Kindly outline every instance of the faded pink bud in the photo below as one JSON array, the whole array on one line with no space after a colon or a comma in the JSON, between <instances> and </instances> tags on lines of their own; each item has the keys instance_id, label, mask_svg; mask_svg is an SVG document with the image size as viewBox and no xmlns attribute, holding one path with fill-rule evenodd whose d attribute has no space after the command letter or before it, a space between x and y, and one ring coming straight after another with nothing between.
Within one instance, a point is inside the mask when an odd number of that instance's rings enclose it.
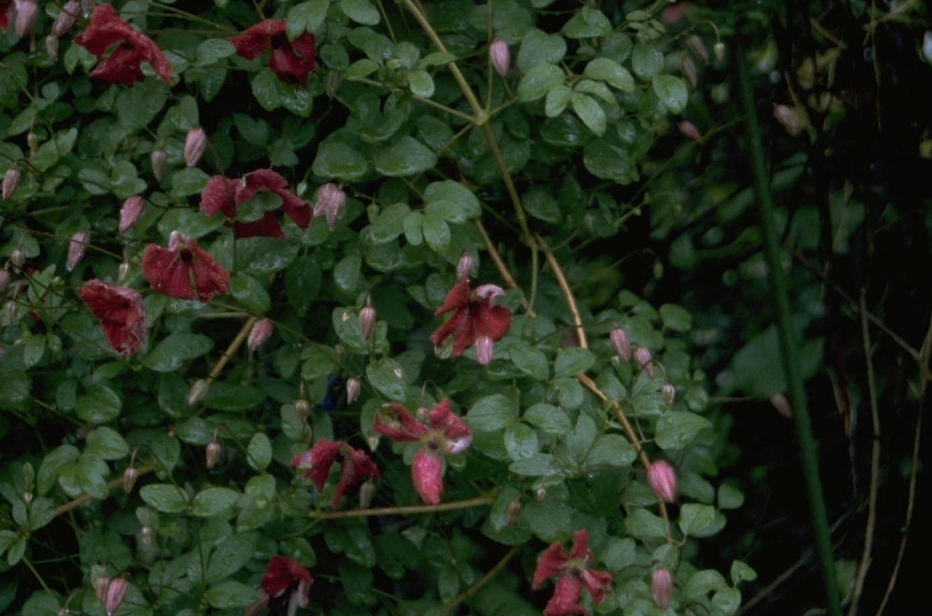
<instances>
[{"instance_id":1,"label":"faded pink bud","mask_svg":"<svg viewBox=\"0 0 932 616\"><path fill-rule=\"evenodd\" d=\"M471 254L464 252L457 263L456 272L456 276L458 281L469 278L471 272L474 266L474 260Z\"/></svg>"},{"instance_id":2,"label":"faded pink bud","mask_svg":"<svg viewBox=\"0 0 932 616\"><path fill-rule=\"evenodd\" d=\"M11 324L15 322L18 314L18 305L15 300L11 300L6 303L4 307L4 311L7 321Z\"/></svg>"},{"instance_id":3,"label":"faded pink bud","mask_svg":"<svg viewBox=\"0 0 932 616\"><path fill-rule=\"evenodd\" d=\"M216 441L212 441L207 445L205 457L206 465L207 469L212 469L219 461L221 450L221 445Z\"/></svg>"},{"instance_id":4,"label":"faded pink bud","mask_svg":"<svg viewBox=\"0 0 932 616\"><path fill-rule=\"evenodd\" d=\"M6 269L0 269L0 293L4 290L9 283L11 276L10 272Z\"/></svg>"},{"instance_id":5,"label":"faded pink bud","mask_svg":"<svg viewBox=\"0 0 932 616\"><path fill-rule=\"evenodd\" d=\"M635 360L640 367L642 369L648 374L649 378L654 379L654 373L651 353L646 347L638 346L634 352L634 356Z\"/></svg>"},{"instance_id":6,"label":"faded pink bud","mask_svg":"<svg viewBox=\"0 0 932 616\"><path fill-rule=\"evenodd\" d=\"M698 81L697 69L692 59L687 56L683 56L681 60L680 67L681 72L684 76L692 89L697 89Z\"/></svg>"},{"instance_id":7,"label":"faded pink bud","mask_svg":"<svg viewBox=\"0 0 932 616\"><path fill-rule=\"evenodd\" d=\"M47 52L50 58L53 62L57 62L59 58L59 39L51 34L46 37L45 41Z\"/></svg>"},{"instance_id":8,"label":"faded pink bud","mask_svg":"<svg viewBox=\"0 0 932 616\"><path fill-rule=\"evenodd\" d=\"M346 193L335 184L331 183L326 183L319 188L316 202L314 208L313 213L314 217L325 216L329 226L332 230L336 224L345 207L346 201Z\"/></svg>"},{"instance_id":9,"label":"faded pink bud","mask_svg":"<svg viewBox=\"0 0 932 616\"><path fill-rule=\"evenodd\" d=\"M294 405L295 409L295 413L298 418L303 421L307 418L310 410L309 402L305 399L302 398L297 400Z\"/></svg>"},{"instance_id":10,"label":"faded pink bud","mask_svg":"<svg viewBox=\"0 0 932 616\"><path fill-rule=\"evenodd\" d=\"M118 268L118 280L121 282L125 281L129 274L130 270L130 264L127 262L122 262Z\"/></svg>"},{"instance_id":11,"label":"faded pink bud","mask_svg":"<svg viewBox=\"0 0 932 616\"><path fill-rule=\"evenodd\" d=\"M546 489L543 487L539 487L536 491L536 500L539 502L543 501L546 497L547 493Z\"/></svg>"},{"instance_id":12,"label":"faded pink bud","mask_svg":"<svg viewBox=\"0 0 932 616\"><path fill-rule=\"evenodd\" d=\"M209 389L209 383L204 379L197 379L191 387L186 398L186 401L189 406L194 406L205 398Z\"/></svg>"},{"instance_id":13,"label":"faded pink bud","mask_svg":"<svg viewBox=\"0 0 932 616\"><path fill-rule=\"evenodd\" d=\"M489 48L489 58L494 69L501 77L506 77L510 69L511 59L510 49L503 39L496 38L492 42Z\"/></svg>"},{"instance_id":14,"label":"faded pink bud","mask_svg":"<svg viewBox=\"0 0 932 616\"><path fill-rule=\"evenodd\" d=\"M507 525L511 525L515 524L522 509L522 505L520 500L516 499L508 503L505 517Z\"/></svg>"},{"instance_id":15,"label":"faded pink bud","mask_svg":"<svg viewBox=\"0 0 932 616\"><path fill-rule=\"evenodd\" d=\"M375 308L368 304L360 310L358 319L360 328L364 337L367 341L371 340L373 335L377 317Z\"/></svg>"},{"instance_id":16,"label":"faded pink bud","mask_svg":"<svg viewBox=\"0 0 932 616\"><path fill-rule=\"evenodd\" d=\"M352 377L347 380L346 386L347 398L347 403L351 404L357 400L361 390L361 381L356 377Z\"/></svg>"},{"instance_id":17,"label":"faded pink bud","mask_svg":"<svg viewBox=\"0 0 932 616\"><path fill-rule=\"evenodd\" d=\"M722 61L725 59L726 49L725 44L721 41L717 41L713 47L713 52L715 57L718 61Z\"/></svg>"},{"instance_id":18,"label":"faded pink bud","mask_svg":"<svg viewBox=\"0 0 932 616\"><path fill-rule=\"evenodd\" d=\"M122 479L122 486L125 493L129 494L132 490L138 477L138 472L135 467L129 466L124 471Z\"/></svg>"},{"instance_id":19,"label":"faded pink bud","mask_svg":"<svg viewBox=\"0 0 932 616\"><path fill-rule=\"evenodd\" d=\"M104 604L105 609L109 615L112 615L120 606L125 596L127 589L127 583L124 578L118 577L110 581L107 588Z\"/></svg>"},{"instance_id":20,"label":"faded pink bud","mask_svg":"<svg viewBox=\"0 0 932 616\"><path fill-rule=\"evenodd\" d=\"M266 317L255 322L247 339L247 345L250 350L254 351L266 341L270 337L274 330L274 325L271 320Z\"/></svg>"},{"instance_id":21,"label":"faded pink bud","mask_svg":"<svg viewBox=\"0 0 932 616\"><path fill-rule=\"evenodd\" d=\"M682 121L678 123L678 129L681 134L688 139L697 143L702 141L702 137L697 127L689 121Z\"/></svg>"},{"instance_id":22,"label":"faded pink bud","mask_svg":"<svg viewBox=\"0 0 932 616\"><path fill-rule=\"evenodd\" d=\"M160 180L167 166L167 153L162 148L156 148L150 155L150 162L153 174L158 182Z\"/></svg>"},{"instance_id":23,"label":"faded pink bud","mask_svg":"<svg viewBox=\"0 0 932 616\"><path fill-rule=\"evenodd\" d=\"M647 474L647 480L649 485L656 495L664 501L672 504L676 500L677 484L676 474L673 467L667 462L663 460L659 460L652 463L648 469Z\"/></svg>"},{"instance_id":24,"label":"faded pink bud","mask_svg":"<svg viewBox=\"0 0 932 616\"><path fill-rule=\"evenodd\" d=\"M651 591L655 604L662 610L666 610L672 596L673 586L672 577L669 571L665 568L659 567L652 572L651 581Z\"/></svg>"},{"instance_id":25,"label":"faded pink bud","mask_svg":"<svg viewBox=\"0 0 932 616\"><path fill-rule=\"evenodd\" d=\"M661 389L661 395L665 402L668 406L672 406L675 400L676 392L675 386L671 383L665 382Z\"/></svg>"},{"instance_id":26,"label":"faded pink bud","mask_svg":"<svg viewBox=\"0 0 932 616\"><path fill-rule=\"evenodd\" d=\"M69 0L62 8L54 23L51 36L57 39L69 31L74 24L78 13L80 9L80 0Z\"/></svg>"},{"instance_id":27,"label":"faded pink bud","mask_svg":"<svg viewBox=\"0 0 932 616\"><path fill-rule=\"evenodd\" d=\"M482 365L489 365L491 362L493 354L494 341L489 335L483 335L476 339L475 347L476 361Z\"/></svg>"},{"instance_id":28,"label":"faded pink bud","mask_svg":"<svg viewBox=\"0 0 932 616\"><path fill-rule=\"evenodd\" d=\"M145 200L140 195L135 195L126 199L123 204L120 213L120 220L118 230L120 234L124 233L135 225L141 217L144 212L145 206Z\"/></svg>"},{"instance_id":29,"label":"faded pink bud","mask_svg":"<svg viewBox=\"0 0 932 616\"><path fill-rule=\"evenodd\" d=\"M106 599L108 587L111 579L105 575L99 575L94 581L95 594L102 605L104 604Z\"/></svg>"},{"instance_id":30,"label":"faded pink bud","mask_svg":"<svg viewBox=\"0 0 932 616\"><path fill-rule=\"evenodd\" d=\"M786 418L792 418L792 408L789 401L784 394L778 392L771 395L770 398L770 402L776 411L782 416Z\"/></svg>"},{"instance_id":31,"label":"faded pink bud","mask_svg":"<svg viewBox=\"0 0 932 616\"><path fill-rule=\"evenodd\" d=\"M205 131L200 127L195 127L188 131L185 141L183 153L186 164L189 167L195 166L202 156L206 148L207 142L207 137Z\"/></svg>"},{"instance_id":32,"label":"faded pink bud","mask_svg":"<svg viewBox=\"0 0 932 616\"><path fill-rule=\"evenodd\" d=\"M27 134L27 144L32 155L34 155L37 150L38 146L38 137L34 131L30 130Z\"/></svg>"},{"instance_id":33,"label":"faded pink bud","mask_svg":"<svg viewBox=\"0 0 932 616\"><path fill-rule=\"evenodd\" d=\"M709 58L705 44L699 36L694 34L689 36L686 40L686 45L693 54L705 64L708 64Z\"/></svg>"},{"instance_id":34,"label":"faded pink bud","mask_svg":"<svg viewBox=\"0 0 932 616\"><path fill-rule=\"evenodd\" d=\"M13 266L18 270L24 265L26 257L24 251L20 248L16 248L11 252L10 261Z\"/></svg>"},{"instance_id":35,"label":"faded pink bud","mask_svg":"<svg viewBox=\"0 0 932 616\"><path fill-rule=\"evenodd\" d=\"M79 231L74 234L70 240L67 253L66 267L68 271L72 271L82 259L89 242L89 233L85 231Z\"/></svg>"},{"instance_id":36,"label":"faded pink bud","mask_svg":"<svg viewBox=\"0 0 932 616\"><path fill-rule=\"evenodd\" d=\"M31 30L36 20L38 9L36 2L33 0L16 0L15 32L20 39Z\"/></svg>"},{"instance_id":37,"label":"faded pink bud","mask_svg":"<svg viewBox=\"0 0 932 616\"><path fill-rule=\"evenodd\" d=\"M774 104L774 116L785 128L789 134L794 136L798 134L809 125L808 117L804 109L780 104Z\"/></svg>"},{"instance_id":38,"label":"faded pink bud","mask_svg":"<svg viewBox=\"0 0 932 616\"><path fill-rule=\"evenodd\" d=\"M502 288L493 284L485 284L476 288L474 292L477 297L484 300L488 300L490 306L494 306L496 298L505 294Z\"/></svg>"},{"instance_id":39,"label":"faded pink bud","mask_svg":"<svg viewBox=\"0 0 932 616\"><path fill-rule=\"evenodd\" d=\"M23 498L24 502L28 505L31 504L33 498L33 494L31 491L27 491L23 493Z\"/></svg>"},{"instance_id":40,"label":"faded pink bud","mask_svg":"<svg viewBox=\"0 0 932 616\"><path fill-rule=\"evenodd\" d=\"M377 448L379 444L380 440L380 436L377 434L372 434L366 439L369 450L374 452Z\"/></svg>"},{"instance_id":41,"label":"faded pink bud","mask_svg":"<svg viewBox=\"0 0 932 616\"><path fill-rule=\"evenodd\" d=\"M370 507L372 500L374 496L376 487L374 481L368 480L361 485L359 494L360 508L365 509Z\"/></svg>"},{"instance_id":42,"label":"faded pink bud","mask_svg":"<svg viewBox=\"0 0 932 616\"><path fill-rule=\"evenodd\" d=\"M627 336L625 330L619 327L614 327L610 333L610 341L617 354L625 363L629 363L631 359L631 353L630 344Z\"/></svg>"},{"instance_id":43,"label":"faded pink bud","mask_svg":"<svg viewBox=\"0 0 932 616\"><path fill-rule=\"evenodd\" d=\"M21 172L15 166L9 168L5 173L2 182L2 196L3 200L9 200L18 188L21 178Z\"/></svg>"},{"instance_id":44,"label":"faded pink bud","mask_svg":"<svg viewBox=\"0 0 932 616\"><path fill-rule=\"evenodd\" d=\"M140 530L140 534L139 538L144 548L151 548L153 543L153 531L152 527L148 525L144 525Z\"/></svg>"}]
</instances>

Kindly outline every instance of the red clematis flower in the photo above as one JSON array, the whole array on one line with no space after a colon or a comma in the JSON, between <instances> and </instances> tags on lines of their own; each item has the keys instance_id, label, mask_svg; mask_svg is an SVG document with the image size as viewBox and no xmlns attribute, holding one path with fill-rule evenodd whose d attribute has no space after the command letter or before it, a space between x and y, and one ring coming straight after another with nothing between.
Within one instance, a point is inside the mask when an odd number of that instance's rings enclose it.
<instances>
[{"instance_id":1,"label":"red clematis flower","mask_svg":"<svg viewBox=\"0 0 932 616\"><path fill-rule=\"evenodd\" d=\"M144 252L141 265L144 275L154 290L163 294L180 299L197 299L202 302L209 300L213 295L224 294L228 292L229 273L205 251L199 247L193 238L188 238L176 231L171 233L168 249L155 245L149 245Z\"/></svg>"},{"instance_id":2,"label":"red clematis flower","mask_svg":"<svg viewBox=\"0 0 932 616\"><path fill-rule=\"evenodd\" d=\"M345 490L358 484L368 478L378 481L381 475L375 464L365 452L353 448L343 442L336 442L322 439L316 442L312 448L303 454L294 456L291 463L295 467L306 469L304 476L313 482L318 492L323 490L331 468L339 457L342 462L340 476L330 505L336 508Z\"/></svg>"},{"instance_id":3,"label":"red clematis flower","mask_svg":"<svg viewBox=\"0 0 932 616\"><path fill-rule=\"evenodd\" d=\"M119 355L131 355L137 352L145 340L147 329L144 307L141 296L138 292L130 288L118 287L94 278L76 290L90 311L99 321L109 344Z\"/></svg>"},{"instance_id":4,"label":"red clematis flower","mask_svg":"<svg viewBox=\"0 0 932 616\"><path fill-rule=\"evenodd\" d=\"M401 404L391 404L384 407L389 413L376 415L372 429L397 443L418 442L423 445L414 455L412 466L412 481L423 502L433 505L440 503L443 490L442 476L444 456L460 453L468 447L472 438L471 432L461 419L449 410L449 400L445 399L435 405L433 409L426 412L426 424L416 420Z\"/></svg>"},{"instance_id":5,"label":"red clematis flower","mask_svg":"<svg viewBox=\"0 0 932 616\"><path fill-rule=\"evenodd\" d=\"M235 46L237 54L251 60L264 51L271 50L269 66L280 80L291 83L296 82L306 86L308 72L315 72L315 39L312 33L304 32L293 41L289 41L286 32L286 22L282 20L265 20L228 39Z\"/></svg>"},{"instance_id":6,"label":"red clematis flower","mask_svg":"<svg viewBox=\"0 0 932 616\"><path fill-rule=\"evenodd\" d=\"M258 192L262 190L271 192L282 199L281 209L302 231L306 229L312 216L312 210L309 204L287 190L289 184L280 174L268 169L259 169L248 174L240 180L232 180L219 175L211 177L201 194L200 208L210 217L221 211L228 219L236 220L238 206L250 199ZM248 222L234 221L234 235L238 238L254 237L258 236L285 238L281 226L273 212L267 211L259 220Z\"/></svg>"},{"instance_id":7,"label":"red clematis flower","mask_svg":"<svg viewBox=\"0 0 932 616\"><path fill-rule=\"evenodd\" d=\"M588 534L586 529L580 529L573 534L573 545L569 555L565 553L561 544L557 542L549 546L540 557L531 585L535 589L554 576L559 576L554 593L543 612L544 616L566 616L585 615L589 612L579 604L582 586L587 589L594 603L601 603L610 589L612 577L609 573L589 569L593 554L588 548Z\"/></svg>"},{"instance_id":8,"label":"red clematis flower","mask_svg":"<svg viewBox=\"0 0 932 616\"><path fill-rule=\"evenodd\" d=\"M277 555L270 558L269 562L260 582L263 596L261 600L246 610L246 614L258 614L265 606L275 610L287 608L289 616L293 616L298 607L307 607L309 603L308 591L313 579L306 569L292 559L285 556Z\"/></svg>"},{"instance_id":9,"label":"red clematis flower","mask_svg":"<svg viewBox=\"0 0 932 616\"><path fill-rule=\"evenodd\" d=\"M441 346L447 338L453 337L452 355L457 356L462 354L465 349L477 343L477 359L483 364L488 364L491 359L493 342L502 338L510 326L511 314L507 308L491 305L494 298L503 293L502 289L494 285L482 285L474 291L470 290L468 278L462 278L446 296L443 305L436 310L435 316L451 311L455 311L454 315L445 323L428 337L435 347Z\"/></svg>"},{"instance_id":10,"label":"red clematis flower","mask_svg":"<svg viewBox=\"0 0 932 616\"><path fill-rule=\"evenodd\" d=\"M76 37L75 42L84 47L100 60L107 48L115 43L119 44L108 57L99 63L90 74L93 77L130 87L136 82L144 79L140 66L143 61L149 63L157 75L166 82L171 82L171 66L159 48L151 39L137 31L127 22L118 16L112 6L107 3L96 6L88 27L83 33Z\"/></svg>"},{"instance_id":11,"label":"red clematis flower","mask_svg":"<svg viewBox=\"0 0 932 616\"><path fill-rule=\"evenodd\" d=\"M0 29L5 31L9 28L11 16L15 15L14 11L13 0L0 0Z\"/></svg>"}]
</instances>

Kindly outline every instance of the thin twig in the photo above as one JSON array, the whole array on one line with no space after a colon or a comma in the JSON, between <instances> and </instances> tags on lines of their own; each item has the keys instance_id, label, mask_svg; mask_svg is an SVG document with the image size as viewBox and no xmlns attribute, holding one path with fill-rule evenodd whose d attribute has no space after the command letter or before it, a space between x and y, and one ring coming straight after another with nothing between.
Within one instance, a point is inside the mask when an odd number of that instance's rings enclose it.
<instances>
[{"instance_id":1,"label":"thin twig","mask_svg":"<svg viewBox=\"0 0 932 616\"><path fill-rule=\"evenodd\" d=\"M74 509L83 504L91 500L93 497L87 494L82 494L74 499L55 508L54 513L56 517ZM106 485L107 490L109 490L122 485L124 479L121 477L108 481ZM137 478L153 470L151 466L137 467Z\"/></svg>"},{"instance_id":2,"label":"thin twig","mask_svg":"<svg viewBox=\"0 0 932 616\"><path fill-rule=\"evenodd\" d=\"M436 505L423 505L390 507L366 509L347 510L330 512L316 511L310 511L307 516L316 520L324 520L363 517L373 517L393 515L412 515L448 511L453 511L466 508L490 505L495 501L496 492L488 495L465 500L443 503Z\"/></svg>"},{"instance_id":3,"label":"thin twig","mask_svg":"<svg viewBox=\"0 0 932 616\"><path fill-rule=\"evenodd\" d=\"M497 575L500 570L506 565L508 561L516 555L523 546L523 543L512 547L498 563L494 566L479 580L449 602L440 608L441 614L446 614L453 610L454 608L474 594Z\"/></svg>"},{"instance_id":4,"label":"thin twig","mask_svg":"<svg viewBox=\"0 0 932 616\"><path fill-rule=\"evenodd\" d=\"M581 348L586 349L589 347L585 331L583 327L581 317L575 299L560 265L545 241L539 234L535 234L534 238L543 251L546 259L563 293L569 311L571 315L576 333L578 344Z\"/></svg>"},{"instance_id":5,"label":"thin twig","mask_svg":"<svg viewBox=\"0 0 932 616\"><path fill-rule=\"evenodd\" d=\"M206 380L209 386L220 374L228 361L236 352L243 342L248 336L254 325L259 319L252 315L245 323L234 339L228 346L210 372Z\"/></svg>"},{"instance_id":6,"label":"thin twig","mask_svg":"<svg viewBox=\"0 0 932 616\"><path fill-rule=\"evenodd\" d=\"M511 289L519 288L517 284L492 241L480 219L475 219L474 223L483 238L486 245L486 249L493 261L502 279L507 287ZM521 301L522 307L527 315L532 318L536 316L528 300L522 295Z\"/></svg>"}]
</instances>

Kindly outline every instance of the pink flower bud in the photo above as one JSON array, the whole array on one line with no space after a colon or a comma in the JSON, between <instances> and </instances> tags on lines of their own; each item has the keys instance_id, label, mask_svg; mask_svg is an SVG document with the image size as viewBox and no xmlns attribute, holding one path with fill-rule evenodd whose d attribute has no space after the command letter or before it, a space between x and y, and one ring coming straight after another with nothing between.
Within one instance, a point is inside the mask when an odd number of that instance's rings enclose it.
<instances>
[{"instance_id":1,"label":"pink flower bud","mask_svg":"<svg viewBox=\"0 0 932 616\"><path fill-rule=\"evenodd\" d=\"M36 2L33 0L16 0L15 32L20 39L31 30L36 20L38 9Z\"/></svg>"},{"instance_id":2,"label":"pink flower bud","mask_svg":"<svg viewBox=\"0 0 932 616\"><path fill-rule=\"evenodd\" d=\"M376 322L376 310L370 305L365 305L360 311L358 319L360 328L364 337L367 341L371 340L374 330Z\"/></svg>"},{"instance_id":3,"label":"pink flower bud","mask_svg":"<svg viewBox=\"0 0 932 616\"><path fill-rule=\"evenodd\" d=\"M86 248L89 243L89 233L85 231L79 231L73 235L69 243L67 254L66 269L71 272L81 260L83 258Z\"/></svg>"},{"instance_id":4,"label":"pink flower bud","mask_svg":"<svg viewBox=\"0 0 932 616\"><path fill-rule=\"evenodd\" d=\"M120 220L118 230L120 234L124 233L135 225L141 217L144 212L145 206L145 201L142 196L135 195L126 199L123 204L120 213Z\"/></svg>"},{"instance_id":5,"label":"pink flower bud","mask_svg":"<svg viewBox=\"0 0 932 616\"><path fill-rule=\"evenodd\" d=\"M469 278L471 272L474 266L474 260L471 254L464 252L457 263L456 272L456 276L458 281Z\"/></svg>"},{"instance_id":6,"label":"pink flower bud","mask_svg":"<svg viewBox=\"0 0 932 616\"><path fill-rule=\"evenodd\" d=\"M308 416L310 409L309 404L307 400L302 398L297 400L294 405L295 411L296 416L301 420L305 420Z\"/></svg>"},{"instance_id":7,"label":"pink flower bud","mask_svg":"<svg viewBox=\"0 0 932 616\"><path fill-rule=\"evenodd\" d=\"M132 490L138 477L138 472L135 467L129 466L124 471L122 481L122 486L125 493L129 494Z\"/></svg>"},{"instance_id":8,"label":"pink flower bud","mask_svg":"<svg viewBox=\"0 0 932 616\"><path fill-rule=\"evenodd\" d=\"M167 162L167 153L162 148L156 148L150 155L150 162L153 174L158 182L160 180L166 168Z\"/></svg>"},{"instance_id":9,"label":"pink flower bud","mask_svg":"<svg viewBox=\"0 0 932 616\"><path fill-rule=\"evenodd\" d=\"M110 581L107 588L104 604L105 609L110 616L120 607L127 590L127 583L124 578L119 577Z\"/></svg>"},{"instance_id":10,"label":"pink flower bud","mask_svg":"<svg viewBox=\"0 0 932 616\"><path fill-rule=\"evenodd\" d=\"M206 148L207 142L207 135L201 127L194 127L187 133L183 153L187 167L191 167L196 165L202 156Z\"/></svg>"},{"instance_id":11,"label":"pink flower bud","mask_svg":"<svg viewBox=\"0 0 932 616\"><path fill-rule=\"evenodd\" d=\"M328 222L329 227L333 229L337 221L345 208L346 200L346 193L335 184L331 183L326 183L319 188L316 202L314 208L313 213L314 217L325 216Z\"/></svg>"},{"instance_id":12,"label":"pink flower bud","mask_svg":"<svg viewBox=\"0 0 932 616\"><path fill-rule=\"evenodd\" d=\"M207 469L212 469L219 461L221 450L221 445L216 441L212 441L207 445L205 457L206 465Z\"/></svg>"},{"instance_id":13,"label":"pink flower bud","mask_svg":"<svg viewBox=\"0 0 932 616\"><path fill-rule=\"evenodd\" d=\"M646 347L638 346L634 352L634 357L637 363L648 375L652 380L654 377L654 372L652 362L652 357L650 352Z\"/></svg>"},{"instance_id":14,"label":"pink flower bud","mask_svg":"<svg viewBox=\"0 0 932 616\"><path fill-rule=\"evenodd\" d=\"M186 401L189 406L194 406L205 398L209 389L209 383L203 379L197 379L191 387L186 398Z\"/></svg>"},{"instance_id":15,"label":"pink flower bud","mask_svg":"<svg viewBox=\"0 0 932 616\"><path fill-rule=\"evenodd\" d=\"M274 330L274 326L271 320L264 318L255 322L247 339L247 345L250 350L254 351L266 341L270 337Z\"/></svg>"},{"instance_id":16,"label":"pink flower bud","mask_svg":"<svg viewBox=\"0 0 932 616\"><path fill-rule=\"evenodd\" d=\"M10 167L5 173L2 182L2 196L3 200L9 200L18 188L21 178L21 172L15 167Z\"/></svg>"},{"instance_id":17,"label":"pink flower bud","mask_svg":"<svg viewBox=\"0 0 932 616\"><path fill-rule=\"evenodd\" d=\"M713 47L713 51L714 55L718 61L722 61L725 59L726 49L725 44L721 41L717 41Z\"/></svg>"},{"instance_id":18,"label":"pink flower bud","mask_svg":"<svg viewBox=\"0 0 932 616\"><path fill-rule=\"evenodd\" d=\"M652 463L647 472L647 480L649 485L656 495L666 502L672 503L676 500L677 483L675 470L669 463L663 460L659 460Z\"/></svg>"},{"instance_id":19,"label":"pink flower bud","mask_svg":"<svg viewBox=\"0 0 932 616\"><path fill-rule=\"evenodd\" d=\"M20 248L16 248L11 252L10 261L11 263L17 271L24 265L26 257L24 251Z\"/></svg>"},{"instance_id":20,"label":"pink flower bud","mask_svg":"<svg viewBox=\"0 0 932 616\"><path fill-rule=\"evenodd\" d=\"M705 64L708 64L709 58L705 44L699 36L694 34L689 36L686 40L686 45L693 54Z\"/></svg>"},{"instance_id":21,"label":"pink flower bud","mask_svg":"<svg viewBox=\"0 0 932 616\"><path fill-rule=\"evenodd\" d=\"M659 567L652 572L651 581L651 591L655 604L662 610L666 610L669 605L673 588L672 577L669 571L665 568Z\"/></svg>"},{"instance_id":22,"label":"pink flower bud","mask_svg":"<svg viewBox=\"0 0 932 616\"><path fill-rule=\"evenodd\" d=\"M782 416L786 418L792 418L792 408L788 400L784 394L778 392L771 395L770 398L770 402L776 411Z\"/></svg>"},{"instance_id":23,"label":"pink flower bud","mask_svg":"<svg viewBox=\"0 0 932 616\"><path fill-rule=\"evenodd\" d=\"M676 392L675 386L671 383L665 382L661 389L661 395L665 402L668 406L672 406L675 400Z\"/></svg>"},{"instance_id":24,"label":"pink flower bud","mask_svg":"<svg viewBox=\"0 0 932 616\"><path fill-rule=\"evenodd\" d=\"M475 347L476 361L482 365L489 365L492 361L494 341L489 335L483 335L476 339Z\"/></svg>"},{"instance_id":25,"label":"pink flower bud","mask_svg":"<svg viewBox=\"0 0 932 616\"><path fill-rule=\"evenodd\" d=\"M485 284L476 288L474 292L477 297L484 300L488 300L490 306L494 306L496 298L504 294L503 288L493 284Z\"/></svg>"},{"instance_id":26,"label":"pink flower bud","mask_svg":"<svg viewBox=\"0 0 932 616\"><path fill-rule=\"evenodd\" d=\"M689 121L680 121L677 126L680 133L685 137L690 140L698 143L702 141L702 137L697 127Z\"/></svg>"},{"instance_id":27,"label":"pink flower bud","mask_svg":"<svg viewBox=\"0 0 932 616\"><path fill-rule=\"evenodd\" d=\"M617 354L625 363L629 363L631 359L631 351L629 342L625 330L619 327L614 327L610 333L610 341Z\"/></svg>"},{"instance_id":28,"label":"pink flower bud","mask_svg":"<svg viewBox=\"0 0 932 616\"><path fill-rule=\"evenodd\" d=\"M53 62L57 62L59 58L59 39L51 34L46 37L45 42L48 56Z\"/></svg>"},{"instance_id":29,"label":"pink flower bud","mask_svg":"<svg viewBox=\"0 0 932 616\"><path fill-rule=\"evenodd\" d=\"M346 386L347 398L347 403L351 404L357 400L361 390L361 381L356 377L352 377L347 380Z\"/></svg>"},{"instance_id":30,"label":"pink flower bud","mask_svg":"<svg viewBox=\"0 0 932 616\"><path fill-rule=\"evenodd\" d=\"M108 585L109 587L110 579L107 575L99 575L94 581L94 585L95 593L100 603L104 604L106 600Z\"/></svg>"},{"instance_id":31,"label":"pink flower bud","mask_svg":"<svg viewBox=\"0 0 932 616\"><path fill-rule=\"evenodd\" d=\"M74 24L78 13L80 9L80 0L69 0L62 8L53 25L51 36L57 39L65 34Z\"/></svg>"},{"instance_id":32,"label":"pink flower bud","mask_svg":"<svg viewBox=\"0 0 932 616\"><path fill-rule=\"evenodd\" d=\"M687 82L692 89L697 89L698 81L697 69L692 59L687 56L683 56L681 60L680 67L681 72L684 76Z\"/></svg>"},{"instance_id":33,"label":"pink flower bud","mask_svg":"<svg viewBox=\"0 0 932 616\"><path fill-rule=\"evenodd\" d=\"M507 77L510 68L511 58L509 47L502 39L496 38L492 42L489 48L489 58L494 69L501 77Z\"/></svg>"},{"instance_id":34,"label":"pink flower bud","mask_svg":"<svg viewBox=\"0 0 932 616\"><path fill-rule=\"evenodd\" d=\"M522 505L520 500L516 499L508 503L505 517L507 525L511 525L515 524L522 509Z\"/></svg>"}]
</instances>

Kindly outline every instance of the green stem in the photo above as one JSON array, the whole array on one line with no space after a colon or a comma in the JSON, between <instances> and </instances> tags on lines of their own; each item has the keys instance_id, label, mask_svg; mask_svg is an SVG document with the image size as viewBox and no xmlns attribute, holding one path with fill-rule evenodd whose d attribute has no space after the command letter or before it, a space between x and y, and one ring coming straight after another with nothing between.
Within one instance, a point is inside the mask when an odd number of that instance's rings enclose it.
<instances>
[{"instance_id":1,"label":"green stem","mask_svg":"<svg viewBox=\"0 0 932 616\"><path fill-rule=\"evenodd\" d=\"M840 596L836 578L827 514L819 473L816 443L812 433L803 384L796 358L797 342L794 337L788 287L781 263L781 254L772 198L769 188L761 134L756 115L755 100L743 50L736 44L735 55L738 66L739 89L745 113L746 130L756 196L760 205L761 227L773 299L777 313L777 326L782 362L793 410L793 417L812 519L816 550L820 562L828 609L831 616L841 616Z\"/></svg>"}]
</instances>

